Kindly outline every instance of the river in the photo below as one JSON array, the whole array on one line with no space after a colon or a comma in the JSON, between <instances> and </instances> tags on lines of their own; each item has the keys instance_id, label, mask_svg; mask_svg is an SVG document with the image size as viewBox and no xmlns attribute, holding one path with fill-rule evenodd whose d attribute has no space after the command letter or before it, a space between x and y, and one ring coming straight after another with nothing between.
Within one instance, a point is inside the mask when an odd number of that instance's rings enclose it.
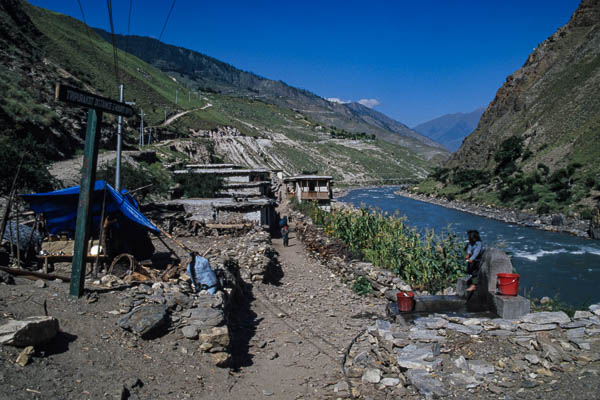
<instances>
[{"instance_id":1,"label":"river","mask_svg":"<svg viewBox=\"0 0 600 400\"><path fill-rule=\"evenodd\" d=\"M600 241L590 240L561 233L550 232L509 224L432 204L396 195L397 187L375 188L354 190L338 200L360 207L364 206L378 209L390 213L398 212L407 217L407 224L418 229L433 229L437 232L441 232L448 227L466 240L466 231L470 229L478 230L485 245L501 248L511 256L513 265L520 277L519 294L538 298L548 296L578 308L600 302Z\"/></svg>"}]
</instances>

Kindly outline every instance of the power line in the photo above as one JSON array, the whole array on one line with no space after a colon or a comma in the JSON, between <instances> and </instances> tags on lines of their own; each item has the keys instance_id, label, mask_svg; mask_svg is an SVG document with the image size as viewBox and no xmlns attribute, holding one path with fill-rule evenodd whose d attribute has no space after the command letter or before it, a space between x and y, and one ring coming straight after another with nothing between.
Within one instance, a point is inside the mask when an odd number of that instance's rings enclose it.
<instances>
[{"instance_id":1,"label":"power line","mask_svg":"<svg viewBox=\"0 0 600 400\"><path fill-rule=\"evenodd\" d=\"M90 43L90 48L92 52L94 58L95 64L96 67L99 68L98 58L90 35L90 29L91 29L87 23L83 8L80 0L77 0L78 2L82 17L84 23L86 27L86 34Z\"/></svg>"},{"instance_id":2,"label":"power line","mask_svg":"<svg viewBox=\"0 0 600 400\"><path fill-rule=\"evenodd\" d=\"M173 0L173 2L170 9L164 24L160 34L158 40L161 41L162 36L166 27L172 11L176 2L176 0Z\"/></svg>"},{"instance_id":3,"label":"power line","mask_svg":"<svg viewBox=\"0 0 600 400\"><path fill-rule=\"evenodd\" d=\"M117 48L115 42L114 28L112 12L112 4L111 0L107 0L107 5L109 17L111 32L113 51L114 58L115 72L116 81L117 87L120 83L118 71L118 65Z\"/></svg>"},{"instance_id":4,"label":"power line","mask_svg":"<svg viewBox=\"0 0 600 400\"><path fill-rule=\"evenodd\" d=\"M129 40L130 28L132 9L132 1L134 0L130 0L129 9L128 20L128 24L126 40L126 44L125 48L126 48L125 52L128 53L129 51Z\"/></svg>"}]
</instances>

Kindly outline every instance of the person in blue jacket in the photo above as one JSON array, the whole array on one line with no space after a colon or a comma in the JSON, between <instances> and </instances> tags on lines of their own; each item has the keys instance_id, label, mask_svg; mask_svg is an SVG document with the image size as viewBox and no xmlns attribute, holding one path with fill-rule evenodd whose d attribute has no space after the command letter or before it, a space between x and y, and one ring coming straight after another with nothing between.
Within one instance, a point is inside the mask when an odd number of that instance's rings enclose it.
<instances>
[{"instance_id":1,"label":"person in blue jacket","mask_svg":"<svg viewBox=\"0 0 600 400\"><path fill-rule=\"evenodd\" d=\"M466 247L467 273L471 275L471 280L470 278L471 285L466 290L469 292L475 291L479 280L478 278L483 250L483 246L478 230L469 230L467 233L469 242Z\"/></svg>"}]
</instances>

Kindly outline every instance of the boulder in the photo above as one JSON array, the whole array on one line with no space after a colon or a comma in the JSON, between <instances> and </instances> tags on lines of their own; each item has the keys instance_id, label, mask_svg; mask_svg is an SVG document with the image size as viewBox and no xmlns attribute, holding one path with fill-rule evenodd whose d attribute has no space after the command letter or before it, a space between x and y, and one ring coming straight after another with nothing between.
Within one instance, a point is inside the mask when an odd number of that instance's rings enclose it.
<instances>
[{"instance_id":1,"label":"boulder","mask_svg":"<svg viewBox=\"0 0 600 400\"><path fill-rule=\"evenodd\" d=\"M4 271L0 271L0 283L5 283L11 285L15 283L14 280L13 276L8 273Z\"/></svg>"},{"instance_id":2,"label":"boulder","mask_svg":"<svg viewBox=\"0 0 600 400\"><path fill-rule=\"evenodd\" d=\"M33 316L22 320L8 320L8 322L0 327L0 343L20 347L33 346L47 342L55 337L59 330L59 323L56 318L49 316Z\"/></svg>"},{"instance_id":3,"label":"boulder","mask_svg":"<svg viewBox=\"0 0 600 400\"><path fill-rule=\"evenodd\" d=\"M450 395L444 384L439 380L433 377L432 375L425 371L420 369L414 369L407 372L407 376L411 384L417 388L420 393L428 397L444 397Z\"/></svg>"},{"instance_id":4,"label":"boulder","mask_svg":"<svg viewBox=\"0 0 600 400\"><path fill-rule=\"evenodd\" d=\"M521 320L522 322L536 324L565 324L571 322L571 320L566 313L560 311L558 312L542 312L530 313L522 317Z\"/></svg>"},{"instance_id":5,"label":"boulder","mask_svg":"<svg viewBox=\"0 0 600 400\"><path fill-rule=\"evenodd\" d=\"M201 330L209 329L221 325L224 321L224 317L223 312L219 309L208 307L200 307L189 310L188 318L188 324L196 326Z\"/></svg>"},{"instance_id":6,"label":"boulder","mask_svg":"<svg viewBox=\"0 0 600 400\"><path fill-rule=\"evenodd\" d=\"M370 368L366 369L361 379L363 383L379 383L381 380L381 370L377 369Z\"/></svg>"},{"instance_id":7,"label":"boulder","mask_svg":"<svg viewBox=\"0 0 600 400\"><path fill-rule=\"evenodd\" d=\"M221 327L214 327L209 331L205 333L200 333L199 338L200 342L205 345L210 345L210 349L212 353L216 349L224 349L228 348L230 341L229 334L227 326Z\"/></svg>"},{"instance_id":8,"label":"boulder","mask_svg":"<svg viewBox=\"0 0 600 400\"><path fill-rule=\"evenodd\" d=\"M159 304L152 304L139 307L124 315L117 320L117 324L122 328L128 330L137 335L143 338L155 335L167 322L167 307Z\"/></svg>"}]
</instances>

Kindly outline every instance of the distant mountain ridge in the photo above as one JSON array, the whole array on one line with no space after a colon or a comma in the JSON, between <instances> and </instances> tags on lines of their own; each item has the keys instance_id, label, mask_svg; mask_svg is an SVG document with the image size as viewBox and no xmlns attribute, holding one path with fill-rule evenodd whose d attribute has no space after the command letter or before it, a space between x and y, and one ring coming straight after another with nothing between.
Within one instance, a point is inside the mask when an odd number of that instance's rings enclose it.
<instances>
[{"instance_id":1,"label":"distant mountain ridge","mask_svg":"<svg viewBox=\"0 0 600 400\"><path fill-rule=\"evenodd\" d=\"M460 112L452 114L447 114L426 122L420 124L412 128L414 130L443 145L449 150L453 152L457 151L460 147L464 139L475 130L486 107L481 107L473 111L466 113Z\"/></svg>"},{"instance_id":2,"label":"distant mountain ridge","mask_svg":"<svg viewBox=\"0 0 600 400\"><path fill-rule=\"evenodd\" d=\"M326 100L306 90L292 87L281 81L276 81L261 77L253 73L244 71L211 57L195 51L163 43L150 37L115 35L117 47L132 54L169 74L192 88L235 96L243 96L261 100L297 111L308 116L326 127L332 126L356 133L364 132L370 134L375 134L378 138L407 147L428 159L444 160L450 155L443 146L416 132L405 125L388 117L383 114L357 103L340 104ZM108 42L112 41L110 33L96 27L95 31Z\"/></svg>"}]
</instances>

